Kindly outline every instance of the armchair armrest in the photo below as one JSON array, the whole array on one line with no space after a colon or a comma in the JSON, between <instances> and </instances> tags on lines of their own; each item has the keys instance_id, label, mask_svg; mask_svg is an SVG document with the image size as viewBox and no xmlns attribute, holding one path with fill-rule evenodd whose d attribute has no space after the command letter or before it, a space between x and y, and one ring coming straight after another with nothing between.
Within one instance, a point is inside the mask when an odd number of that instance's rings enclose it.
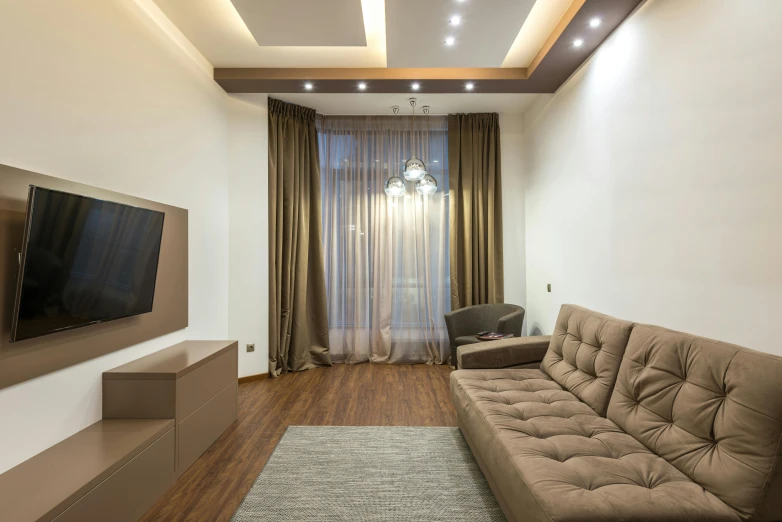
<instances>
[{"instance_id":1,"label":"armchair armrest","mask_svg":"<svg viewBox=\"0 0 782 522\"><path fill-rule=\"evenodd\" d=\"M479 343L459 347L457 351L458 369L496 369L517 366L541 361L548 349L551 336L526 336Z\"/></svg>"},{"instance_id":2,"label":"armchair armrest","mask_svg":"<svg viewBox=\"0 0 782 522\"><path fill-rule=\"evenodd\" d=\"M525 309L519 309L500 318L498 322L498 332L508 334L514 334L518 339L521 333L525 312Z\"/></svg>"}]
</instances>

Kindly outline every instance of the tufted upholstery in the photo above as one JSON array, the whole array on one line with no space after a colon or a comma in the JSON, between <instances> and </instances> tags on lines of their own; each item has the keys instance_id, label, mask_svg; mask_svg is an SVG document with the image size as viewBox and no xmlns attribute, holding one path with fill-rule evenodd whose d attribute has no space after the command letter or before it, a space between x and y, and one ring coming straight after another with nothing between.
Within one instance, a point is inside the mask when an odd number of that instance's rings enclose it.
<instances>
[{"instance_id":1,"label":"tufted upholstery","mask_svg":"<svg viewBox=\"0 0 782 522\"><path fill-rule=\"evenodd\" d=\"M663 459L656 455L608 419L600 416L586 404L539 370L462 370L451 373L451 392L462 430L482 468L511 521L648 521L671 520L715 522L740 520L734 511Z\"/></svg>"},{"instance_id":2,"label":"tufted upholstery","mask_svg":"<svg viewBox=\"0 0 782 522\"><path fill-rule=\"evenodd\" d=\"M617 374L632 328L632 323L607 316L573 305L563 305L558 316L549 348L541 364L541 370L592 408L601 415L605 415Z\"/></svg>"},{"instance_id":3,"label":"tufted upholstery","mask_svg":"<svg viewBox=\"0 0 782 522\"><path fill-rule=\"evenodd\" d=\"M608 411L608 417L621 428L749 520L782 520L782 478L779 472L779 457L782 440L782 358L657 327L636 325L631 335Z\"/></svg>"}]
</instances>

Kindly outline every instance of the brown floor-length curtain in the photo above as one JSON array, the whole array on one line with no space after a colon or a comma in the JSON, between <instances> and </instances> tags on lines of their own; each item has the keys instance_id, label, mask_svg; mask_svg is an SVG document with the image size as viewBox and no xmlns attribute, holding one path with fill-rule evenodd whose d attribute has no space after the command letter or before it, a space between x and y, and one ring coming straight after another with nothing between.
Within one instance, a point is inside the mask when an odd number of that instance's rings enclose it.
<instances>
[{"instance_id":1,"label":"brown floor-length curtain","mask_svg":"<svg viewBox=\"0 0 782 522\"><path fill-rule=\"evenodd\" d=\"M269 98L268 130L269 134L269 261L270 283L269 365L270 375L276 376L282 373L330 365L326 292L321 235L321 210L318 138L315 124L316 114L314 110Z\"/></svg>"},{"instance_id":2,"label":"brown floor-length curtain","mask_svg":"<svg viewBox=\"0 0 782 522\"><path fill-rule=\"evenodd\" d=\"M498 113L482 114L450 114L448 122L449 184L450 188L450 249L451 305L453 310L472 305L503 302L503 269L500 134Z\"/></svg>"}]
</instances>

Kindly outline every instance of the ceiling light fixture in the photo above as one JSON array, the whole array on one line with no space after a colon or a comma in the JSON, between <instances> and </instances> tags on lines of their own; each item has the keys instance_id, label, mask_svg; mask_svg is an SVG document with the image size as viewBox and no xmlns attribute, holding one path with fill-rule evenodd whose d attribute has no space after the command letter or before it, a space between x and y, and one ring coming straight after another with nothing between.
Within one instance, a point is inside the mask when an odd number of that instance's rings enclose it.
<instances>
[{"instance_id":1,"label":"ceiling light fixture","mask_svg":"<svg viewBox=\"0 0 782 522\"><path fill-rule=\"evenodd\" d=\"M437 192L437 180L426 171L426 164L413 153L408 160L404 162L404 170L401 177L395 174L387 180L384 188L386 193L389 197L396 198L404 196L406 192L405 180L416 182L415 191L422 196L429 196ZM417 148L422 150L421 139L414 130L416 98L410 98L409 102L413 110L413 115L410 121L410 148L411 152ZM428 119L425 119L426 123L424 142L428 142L429 132ZM429 106L422 106L423 112L427 117L430 113ZM393 114L399 114L399 106L392 106Z\"/></svg>"},{"instance_id":2,"label":"ceiling light fixture","mask_svg":"<svg viewBox=\"0 0 782 522\"><path fill-rule=\"evenodd\" d=\"M412 90L416 90L417 91L420 87L419 83L413 83L411 86Z\"/></svg>"},{"instance_id":3,"label":"ceiling light fixture","mask_svg":"<svg viewBox=\"0 0 782 522\"><path fill-rule=\"evenodd\" d=\"M474 86L474 84L472 83L469 83L465 84L465 89L470 91L473 90Z\"/></svg>"},{"instance_id":4,"label":"ceiling light fixture","mask_svg":"<svg viewBox=\"0 0 782 522\"><path fill-rule=\"evenodd\" d=\"M409 181L417 181L422 179L427 173L425 163L413 154L405 163L405 169L403 173L404 178ZM411 150L415 149L413 145L415 115L416 98L410 98L409 100L410 104L413 109L413 115L410 126L410 140ZM423 108L428 115L428 106Z\"/></svg>"},{"instance_id":5,"label":"ceiling light fixture","mask_svg":"<svg viewBox=\"0 0 782 522\"><path fill-rule=\"evenodd\" d=\"M594 28L598 27L601 23L601 19L597 18L592 18L589 22L589 26L593 28Z\"/></svg>"},{"instance_id":6,"label":"ceiling light fixture","mask_svg":"<svg viewBox=\"0 0 782 522\"><path fill-rule=\"evenodd\" d=\"M450 46L454 45L455 41L455 38L453 37L447 37L445 40L445 44L449 46Z\"/></svg>"},{"instance_id":7,"label":"ceiling light fixture","mask_svg":"<svg viewBox=\"0 0 782 522\"><path fill-rule=\"evenodd\" d=\"M365 90L367 86L366 83L360 82L358 85L359 90Z\"/></svg>"},{"instance_id":8,"label":"ceiling light fixture","mask_svg":"<svg viewBox=\"0 0 782 522\"><path fill-rule=\"evenodd\" d=\"M585 42L581 39L577 39L573 41L572 45L577 48L582 46L584 43Z\"/></svg>"},{"instance_id":9,"label":"ceiling light fixture","mask_svg":"<svg viewBox=\"0 0 782 522\"><path fill-rule=\"evenodd\" d=\"M461 17L459 16L452 16L450 19L450 21L451 25L456 26L460 25L461 21Z\"/></svg>"},{"instance_id":10,"label":"ceiling light fixture","mask_svg":"<svg viewBox=\"0 0 782 522\"><path fill-rule=\"evenodd\" d=\"M384 188L385 193L390 197L396 198L404 196L406 192L406 187L404 182L399 176L393 176L386 181Z\"/></svg>"},{"instance_id":11,"label":"ceiling light fixture","mask_svg":"<svg viewBox=\"0 0 782 522\"><path fill-rule=\"evenodd\" d=\"M313 84L311 83L306 83L304 86L306 90L312 90L313 88Z\"/></svg>"}]
</instances>

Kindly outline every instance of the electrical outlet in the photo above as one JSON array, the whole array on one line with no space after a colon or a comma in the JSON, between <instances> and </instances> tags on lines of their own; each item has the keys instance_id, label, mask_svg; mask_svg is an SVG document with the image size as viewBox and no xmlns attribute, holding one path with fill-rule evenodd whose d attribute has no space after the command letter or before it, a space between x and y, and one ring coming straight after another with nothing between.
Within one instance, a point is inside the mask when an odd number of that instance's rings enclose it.
<instances>
[{"instance_id":1,"label":"electrical outlet","mask_svg":"<svg viewBox=\"0 0 782 522\"><path fill-rule=\"evenodd\" d=\"M552 290L552 286L551 284L547 284L547 291L550 293Z\"/></svg>"},{"instance_id":2,"label":"electrical outlet","mask_svg":"<svg viewBox=\"0 0 782 522\"><path fill-rule=\"evenodd\" d=\"M254 352L255 350L255 344L247 344L246 346L246 350L249 354L249 352Z\"/></svg>"}]
</instances>

